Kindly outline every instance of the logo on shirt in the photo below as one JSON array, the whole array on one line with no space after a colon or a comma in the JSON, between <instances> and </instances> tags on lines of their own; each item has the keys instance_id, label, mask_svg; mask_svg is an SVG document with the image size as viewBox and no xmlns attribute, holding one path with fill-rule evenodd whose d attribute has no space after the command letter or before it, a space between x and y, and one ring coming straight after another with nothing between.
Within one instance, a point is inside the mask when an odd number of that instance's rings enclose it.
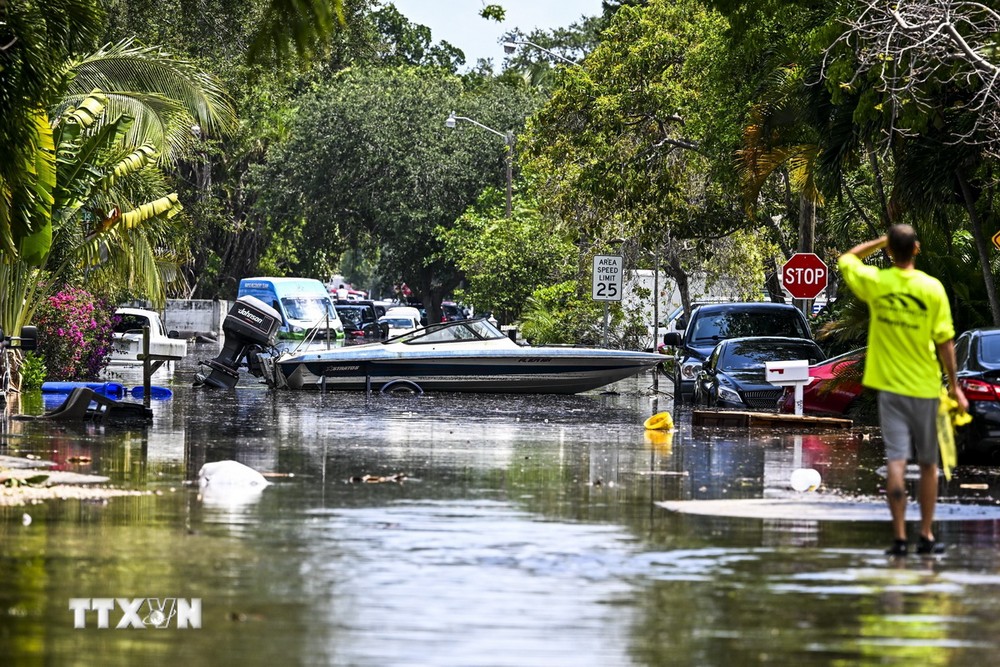
<instances>
[{"instance_id":1,"label":"logo on shirt","mask_svg":"<svg viewBox=\"0 0 1000 667\"><path fill-rule=\"evenodd\" d=\"M879 306L891 309L899 309L910 310L915 307L922 311L928 311L927 305L920 299L910 294L902 293L891 293L878 297L877 301Z\"/></svg>"}]
</instances>

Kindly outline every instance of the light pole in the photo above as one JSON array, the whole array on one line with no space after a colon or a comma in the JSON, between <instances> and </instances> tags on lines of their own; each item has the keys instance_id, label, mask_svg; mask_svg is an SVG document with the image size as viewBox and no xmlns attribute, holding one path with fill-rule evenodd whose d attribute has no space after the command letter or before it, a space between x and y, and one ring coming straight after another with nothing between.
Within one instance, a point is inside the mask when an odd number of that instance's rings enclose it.
<instances>
[{"instance_id":1,"label":"light pole","mask_svg":"<svg viewBox=\"0 0 1000 667\"><path fill-rule=\"evenodd\" d=\"M651 252L636 242L637 253L642 252L646 253L653 261L653 353L657 352L657 346L659 337L660 309L660 286L659 282L660 274L660 246L659 241ZM659 396L659 368L654 368L653 387L654 396ZM611 245L622 246L628 242L623 238L615 238L610 241ZM637 273L633 267L633 275ZM657 412L654 407L653 413Z\"/></svg>"},{"instance_id":2,"label":"light pole","mask_svg":"<svg viewBox=\"0 0 1000 667\"><path fill-rule=\"evenodd\" d=\"M518 45L524 45L531 46L546 53L555 58L571 65L579 66L579 63L575 61L527 40L515 40L511 39L504 42L503 47L506 54L513 54L516 50Z\"/></svg>"},{"instance_id":3,"label":"light pole","mask_svg":"<svg viewBox=\"0 0 1000 667\"><path fill-rule=\"evenodd\" d=\"M505 133L494 129L468 117L458 116L453 111L448 117L445 122L446 127L451 128L455 128L458 120L463 120L503 138L507 144L506 165L506 218L512 217L512 169L514 145L514 136L512 132L508 131Z\"/></svg>"}]
</instances>

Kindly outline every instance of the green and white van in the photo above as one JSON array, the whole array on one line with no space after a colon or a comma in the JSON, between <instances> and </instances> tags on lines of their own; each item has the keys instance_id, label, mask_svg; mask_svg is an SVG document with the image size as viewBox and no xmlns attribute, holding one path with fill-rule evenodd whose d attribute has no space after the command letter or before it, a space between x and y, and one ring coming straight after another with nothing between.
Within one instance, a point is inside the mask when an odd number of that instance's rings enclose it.
<instances>
[{"instance_id":1,"label":"green and white van","mask_svg":"<svg viewBox=\"0 0 1000 667\"><path fill-rule=\"evenodd\" d=\"M333 302L325 286L319 280L293 277L253 277L241 279L237 297L248 295L255 297L279 312L282 318L282 324L277 333L278 340L300 340L308 336L316 329L314 341L344 340L344 329Z\"/></svg>"}]
</instances>

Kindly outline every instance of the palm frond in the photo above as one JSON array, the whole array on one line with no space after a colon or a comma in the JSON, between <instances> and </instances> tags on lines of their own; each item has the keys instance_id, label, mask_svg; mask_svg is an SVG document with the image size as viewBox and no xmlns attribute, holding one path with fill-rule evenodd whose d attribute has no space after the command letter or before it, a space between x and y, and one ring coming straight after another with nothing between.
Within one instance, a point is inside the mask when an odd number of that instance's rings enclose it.
<instances>
[{"instance_id":1,"label":"palm frond","mask_svg":"<svg viewBox=\"0 0 1000 667\"><path fill-rule=\"evenodd\" d=\"M191 61L174 56L159 47L135 47L130 39L114 44L109 44L95 52L67 63L64 73L68 82L60 104L73 104L74 99L98 88L106 93L108 100L108 118L121 114L132 116L136 123L130 139L138 143L151 143L159 148L166 161L174 160L176 151L194 139L191 129L192 123L197 124L202 135L209 136L230 132L236 125L236 113L231 99L217 78L203 71Z\"/></svg>"}]
</instances>

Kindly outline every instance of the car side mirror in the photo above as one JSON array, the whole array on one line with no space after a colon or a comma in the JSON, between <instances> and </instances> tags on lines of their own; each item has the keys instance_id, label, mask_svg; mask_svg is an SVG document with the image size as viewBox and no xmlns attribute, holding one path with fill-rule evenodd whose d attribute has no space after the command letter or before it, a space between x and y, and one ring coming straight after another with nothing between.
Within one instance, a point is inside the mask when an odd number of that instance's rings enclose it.
<instances>
[{"instance_id":1,"label":"car side mirror","mask_svg":"<svg viewBox=\"0 0 1000 667\"><path fill-rule=\"evenodd\" d=\"M663 339L664 345L675 347L681 346L682 342L682 338L680 332L669 332L664 335Z\"/></svg>"}]
</instances>

